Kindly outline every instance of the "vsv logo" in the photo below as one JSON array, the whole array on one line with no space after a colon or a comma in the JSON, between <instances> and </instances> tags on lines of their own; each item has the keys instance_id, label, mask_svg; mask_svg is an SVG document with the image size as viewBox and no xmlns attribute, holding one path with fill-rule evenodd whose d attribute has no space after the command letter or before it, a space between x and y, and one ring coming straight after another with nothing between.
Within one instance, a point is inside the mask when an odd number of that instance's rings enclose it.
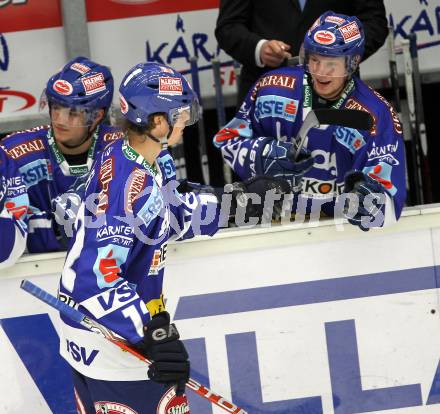
<instances>
[{"instance_id":1,"label":"vsv logo","mask_svg":"<svg viewBox=\"0 0 440 414\"><path fill-rule=\"evenodd\" d=\"M98 350L91 350L88 355L86 348L78 345L73 341L66 340L66 344L67 350L71 355L76 362L80 362L87 366L91 364L99 352Z\"/></svg>"}]
</instances>

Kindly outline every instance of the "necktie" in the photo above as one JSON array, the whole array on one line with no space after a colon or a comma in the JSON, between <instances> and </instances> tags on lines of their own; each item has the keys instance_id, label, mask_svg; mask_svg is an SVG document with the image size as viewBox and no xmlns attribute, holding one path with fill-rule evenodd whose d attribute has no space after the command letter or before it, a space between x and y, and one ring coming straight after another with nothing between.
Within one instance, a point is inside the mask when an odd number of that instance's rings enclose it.
<instances>
[{"instance_id":1,"label":"necktie","mask_svg":"<svg viewBox=\"0 0 440 414\"><path fill-rule=\"evenodd\" d=\"M299 2L299 3L301 10L303 10L306 2L306 0L298 0Z\"/></svg>"}]
</instances>

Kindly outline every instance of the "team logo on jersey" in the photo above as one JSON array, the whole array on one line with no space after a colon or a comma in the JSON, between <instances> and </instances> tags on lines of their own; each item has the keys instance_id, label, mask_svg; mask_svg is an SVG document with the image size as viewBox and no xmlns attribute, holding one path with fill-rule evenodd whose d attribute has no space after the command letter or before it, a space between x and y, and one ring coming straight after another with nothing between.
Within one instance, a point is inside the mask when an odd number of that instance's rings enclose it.
<instances>
[{"instance_id":1,"label":"team logo on jersey","mask_svg":"<svg viewBox=\"0 0 440 414\"><path fill-rule=\"evenodd\" d=\"M374 166L364 167L363 172L378 182L393 196L397 193L397 189L394 185L391 180L392 169L393 167L387 163L383 162L380 162Z\"/></svg>"},{"instance_id":2,"label":"team logo on jersey","mask_svg":"<svg viewBox=\"0 0 440 414\"><path fill-rule=\"evenodd\" d=\"M57 80L53 85L53 90L59 94L62 95L66 96L70 95L73 91L73 87L68 81L62 80Z\"/></svg>"},{"instance_id":3,"label":"team logo on jersey","mask_svg":"<svg viewBox=\"0 0 440 414\"><path fill-rule=\"evenodd\" d=\"M126 114L128 112L129 108L128 104L126 100L123 95L120 94L119 99L120 103L120 107L122 114Z\"/></svg>"},{"instance_id":4,"label":"team logo on jersey","mask_svg":"<svg viewBox=\"0 0 440 414\"><path fill-rule=\"evenodd\" d=\"M20 220L27 212L27 205L18 204L14 201L10 200L12 201L6 201L5 206L8 211L15 219Z\"/></svg>"},{"instance_id":5,"label":"team logo on jersey","mask_svg":"<svg viewBox=\"0 0 440 414\"><path fill-rule=\"evenodd\" d=\"M22 175L27 188L29 188L35 185L44 180L52 180L52 167L50 161L43 159L38 159L23 166L18 169Z\"/></svg>"},{"instance_id":6,"label":"team logo on jersey","mask_svg":"<svg viewBox=\"0 0 440 414\"><path fill-rule=\"evenodd\" d=\"M334 23L340 25L346 22L347 21L343 18L336 16L332 15L325 17L325 22L329 22Z\"/></svg>"},{"instance_id":7,"label":"team logo on jersey","mask_svg":"<svg viewBox=\"0 0 440 414\"><path fill-rule=\"evenodd\" d=\"M255 114L256 118L261 119L268 117L275 117L284 119L289 122L294 122L296 118L298 107L299 101L275 95L265 95L257 98L255 106Z\"/></svg>"},{"instance_id":8,"label":"team logo on jersey","mask_svg":"<svg viewBox=\"0 0 440 414\"><path fill-rule=\"evenodd\" d=\"M376 161L380 163L385 162L392 166L395 165L399 165L400 163L393 154L397 152L399 145L398 141L394 144L389 144L381 146L376 146L374 142L371 149L367 153L368 161L378 160Z\"/></svg>"},{"instance_id":9,"label":"team logo on jersey","mask_svg":"<svg viewBox=\"0 0 440 414\"><path fill-rule=\"evenodd\" d=\"M93 75L81 79L86 95L89 95L97 93L106 90L106 88L104 76L101 72L97 74Z\"/></svg>"},{"instance_id":10,"label":"team logo on jersey","mask_svg":"<svg viewBox=\"0 0 440 414\"><path fill-rule=\"evenodd\" d=\"M151 191L147 200L138 213L138 218L139 216L147 227L150 224L152 220L159 216L160 213L163 217L163 213L162 211L165 207L165 203L162 195L157 186L154 182L151 187Z\"/></svg>"},{"instance_id":11,"label":"team logo on jersey","mask_svg":"<svg viewBox=\"0 0 440 414\"><path fill-rule=\"evenodd\" d=\"M106 246L98 249L97 257L93 266L93 270L97 278L97 283L100 288L105 288L114 286L121 278L120 276L121 270L121 266L127 259L129 248L120 246L113 244L109 244Z\"/></svg>"},{"instance_id":12,"label":"team logo on jersey","mask_svg":"<svg viewBox=\"0 0 440 414\"><path fill-rule=\"evenodd\" d=\"M306 196L310 196L313 198L332 198L343 193L344 183L337 183L336 180L324 181L316 179L309 177L305 177L303 181L303 186L302 193Z\"/></svg>"},{"instance_id":13,"label":"team logo on jersey","mask_svg":"<svg viewBox=\"0 0 440 414\"><path fill-rule=\"evenodd\" d=\"M127 212L133 213L133 204L138 196L142 192L145 187L147 180L147 176L145 171L139 168L135 167L131 174L129 178L128 187L126 191L126 200L125 204Z\"/></svg>"},{"instance_id":14,"label":"team logo on jersey","mask_svg":"<svg viewBox=\"0 0 440 414\"><path fill-rule=\"evenodd\" d=\"M91 68L83 64L79 63L75 63L70 66L70 69L74 70L80 73L80 74L84 74L91 70Z\"/></svg>"},{"instance_id":15,"label":"team logo on jersey","mask_svg":"<svg viewBox=\"0 0 440 414\"><path fill-rule=\"evenodd\" d=\"M257 94L260 89L267 87L282 88L291 89L291 90L295 89L296 77L278 74L274 75L268 75L261 78L255 85L252 92L251 96L251 100L255 100Z\"/></svg>"},{"instance_id":16,"label":"team logo on jersey","mask_svg":"<svg viewBox=\"0 0 440 414\"><path fill-rule=\"evenodd\" d=\"M160 270L164 267L166 258L167 246L168 245L164 244L158 249L154 250L154 251L153 255L148 274L150 276L154 275L158 275Z\"/></svg>"},{"instance_id":17,"label":"team logo on jersey","mask_svg":"<svg viewBox=\"0 0 440 414\"><path fill-rule=\"evenodd\" d=\"M96 214L105 213L108 207L108 196L110 183L114 176L114 157L112 156L105 160L102 164L100 169L98 181L99 181L101 187L101 191L98 195L98 204L96 210Z\"/></svg>"},{"instance_id":18,"label":"team logo on jersey","mask_svg":"<svg viewBox=\"0 0 440 414\"><path fill-rule=\"evenodd\" d=\"M159 77L159 94L164 95L182 95L183 91L183 88L182 79L174 77Z\"/></svg>"},{"instance_id":19,"label":"team logo on jersey","mask_svg":"<svg viewBox=\"0 0 440 414\"><path fill-rule=\"evenodd\" d=\"M124 137L124 132L120 131L116 131L118 132L111 132L104 134L103 138L104 142L112 142L116 140L120 139Z\"/></svg>"},{"instance_id":20,"label":"team logo on jersey","mask_svg":"<svg viewBox=\"0 0 440 414\"><path fill-rule=\"evenodd\" d=\"M358 130L350 128L341 127L337 127L334 135L337 141L344 146L353 154L358 150L365 145L365 141L363 136Z\"/></svg>"},{"instance_id":21,"label":"team logo on jersey","mask_svg":"<svg viewBox=\"0 0 440 414\"><path fill-rule=\"evenodd\" d=\"M240 136L247 137L251 137L251 131L248 122L238 118L233 118L227 125L216 134L214 141L217 143L222 143L220 142L231 140Z\"/></svg>"},{"instance_id":22,"label":"team logo on jersey","mask_svg":"<svg viewBox=\"0 0 440 414\"><path fill-rule=\"evenodd\" d=\"M329 45L333 44L336 40L336 36L331 32L326 30L320 30L315 33L313 37L316 42L323 45Z\"/></svg>"},{"instance_id":23,"label":"team logo on jersey","mask_svg":"<svg viewBox=\"0 0 440 414\"><path fill-rule=\"evenodd\" d=\"M36 139L30 140L17 145L8 150L8 154L15 160L20 158L31 153L46 150L43 141L38 138Z\"/></svg>"},{"instance_id":24,"label":"team logo on jersey","mask_svg":"<svg viewBox=\"0 0 440 414\"><path fill-rule=\"evenodd\" d=\"M99 401L94 403L96 414L138 414L138 412L127 406L126 405L114 402L104 401Z\"/></svg>"},{"instance_id":25,"label":"team logo on jersey","mask_svg":"<svg viewBox=\"0 0 440 414\"><path fill-rule=\"evenodd\" d=\"M360 38L361 38L361 34L359 28L356 21L353 21L343 26L338 29L342 35L344 39L344 42L347 43L354 41Z\"/></svg>"},{"instance_id":26,"label":"team logo on jersey","mask_svg":"<svg viewBox=\"0 0 440 414\"><path fill-rule=\"evenodd\" d=\"M185 395L180 396L176 396L175 391L173 386L164 394L159 403L157 409L157 413L172 414L190 414L190 411L188 401Z\"/></svg>"}]
</instances>

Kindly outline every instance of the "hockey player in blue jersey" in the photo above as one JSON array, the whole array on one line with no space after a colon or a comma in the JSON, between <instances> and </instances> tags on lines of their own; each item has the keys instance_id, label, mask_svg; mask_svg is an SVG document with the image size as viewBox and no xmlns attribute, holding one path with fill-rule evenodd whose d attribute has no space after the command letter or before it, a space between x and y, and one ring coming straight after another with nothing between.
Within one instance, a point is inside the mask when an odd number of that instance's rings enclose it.
<instances>
[{"instance_id":1,"label":"hockey player in blue jersey","mask_svg":"<svg viewBox=\"0 0 440 414\"><path fill-rule=\"evenodd\" d=\"M188 356L177 330L166 311L162 289L168 241L186 239L196 234L213 235L221 225L226 226L230 204L237 210L239 204L245 205L246 191L261 196L272 190L281 195L288 185L282 180L263 177L229 186L223 199L220 190L186 183L186 192L181 192L181 184L176 181L175 164L165 146L168 138L176 140L186 126L197 122L199 111L197 98L184 77L170 67L154 63L142 63L131 69L124 78L120 87L120 103L124 124L125 138L106 146L96 162L87 182L83 201L80 206L59 287L59 298L82 311L128 341L153 362L149 368L131 355L120 351L110 343L63 317L60 335L60 353L72 367L76 398L80 413L117 412L145 414L186 413L190 411L184 392L189 373Z\"/></svg>"},{"instance_id":2,"label":"hockey player in blue jersey","mask_svg":"<svg viewBox=\"0 0 440 414\"><path fill-rule=\"evenodd\" d=\"M406 198L404 145L402 137L402 128L396 112L387 101L354 75L364 51L364 33L361 22L357 18L334 13L330 11L320 16L305 35L299 66L276 69L262 76L251 89L237 114L214 138L214 143L221 151L224 159L242 179L262 174L284 178L290 182L296 195L293 201L292 212L304 217L304 214L343 215L353 224L365 231L372 227L380 227L396 221L399 217ZM332 125L310 130L303 149L295 161L295 148L292 144L308 112L317 108L352 109L370 112L375 124L370 131L359 130Z\"/></svg>"},{"instance_id":3,"label":"hockey player in blue jersey","mask_svg":"<svg viewBox=\"0 0 440 414\"><path fill-rule=\"evenodd\" d=\"M18 171L14 162L8 154L4 147L0 146L0 238L1 242L0 255L0 268L2 268L13 265L24 251L26 246L27 226L27 214L29 206L29 201L25 185L22 176Z\"/></svg>"},{"instance_id":4,"label":"hockey player in blue jersey","mask_svg":"<svg viewBox=\"0 0 440 414\"><path fill-rule=\"evenodd\" d=\"M57 205L59 196L71 190L78 178L88 173L96 154L109 142L121 136L120 132L112 127L101 124L111 104L113 95L113 76L108 68L83 57L79 57L70 61L57 73L49 79L42 97L41 105L48 108L51 122L50 126L43 126L9 135L2 142L23 176L30 200L27 245L29 252L34 253L53 251L65 249L64 228L56 223L55 210L63 212L66 205ZM70 221L72 227L75 220Z\"/></svg>"}]
</instances>

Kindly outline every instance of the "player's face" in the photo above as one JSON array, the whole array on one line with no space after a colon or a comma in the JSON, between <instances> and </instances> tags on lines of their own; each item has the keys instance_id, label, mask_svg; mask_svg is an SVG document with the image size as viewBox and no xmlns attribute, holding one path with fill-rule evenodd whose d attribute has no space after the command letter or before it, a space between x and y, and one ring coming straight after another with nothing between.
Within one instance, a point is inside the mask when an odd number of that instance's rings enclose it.
<instances>
[{"instance_id":1,"label":"player's face","mask_svg":"<svg viewBox=\"0 0 440 414\"><path fill-rule=\"evenodd\" d=\"M186 128L187 123L190 119L190 113L189 109L184 111L180 112L173 126L170 134L168 137L168 145L173 146L171 145L176 145L181 143L183 139L183 133L185 126Z\"/></svg>"},{"instance_id":2,"label":"player's face","mask_svg":"<svg viewBox=\"0 0 440 414\"><path fill-rule=\"evenodd\" d=\"M345 57L333 57L311 54L309 58L308 68L313 80L313 88L317 94L326 99L336 99L342 91L345 85L347 74L346 70Z\"/></svg>"},{"instance_id":3,"label":"player's face","mask_svg":"<svg viewBox=\"0 0 440 414\"><path fill-rule=\"evenodd\" d=\"M51 122L55 137L58 143L74 146L83 141L89 129L87 122L87 115L85 111L80 109L64 107L58 104L52 104L50 113L51 117Z\"/></svg>"}]
</instances>

